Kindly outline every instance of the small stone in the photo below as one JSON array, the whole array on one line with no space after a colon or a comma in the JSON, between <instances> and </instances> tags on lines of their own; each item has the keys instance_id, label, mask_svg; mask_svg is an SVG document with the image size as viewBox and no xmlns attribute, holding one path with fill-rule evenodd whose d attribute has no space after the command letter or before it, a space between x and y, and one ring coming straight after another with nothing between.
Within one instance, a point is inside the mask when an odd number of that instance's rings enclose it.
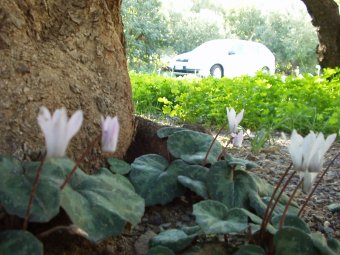
<instances>
[{"instance_id":1,"label":"small stone","mask_svg":"<svg viewBox=\"0 0 340 255\"><path fill-rule=\"evenodd\" d=\"M154 232L149 230L138 238L136 242L135 241L134 246L136 253L136 255L140 255L144 254L148 251L149 247L149 243L150 239L154 237L157 234Z\"/></svg>"},{"instance_id":2,"label":"small stone","mask_svg":"<svg viewBox=\"0 0 340 255\"><path fill-rule=\"evenodd\" d=\"M27 65L23 64L19 64L17 68L16 67L16 72L23 74L25 74L30 73L30 69Z\"/></svg>"},{"instance_id":3,"label":"small stone","mask_svg":"<svg viewBox=\"0 0 340 255\"><path fill-rule=\"evenodd\" d=\"M191 218L187 215L185 214L181 216L181 220L184 222L190 222L191 220Z\"/></svg>"},{"instance_id":4,"label":"small stone","mask_svg":"<svg viewBox=\"0 0 340 255\"><path fill-rule=\"evenodd\" d=\"M115 252L115 248L113 246L109 245L99 254L102 255L113 255L115 254L114 250Z\"/></svg>"},{"instance_id":5,"label":"small stone","mask_svg":"<svg viewBox=\"0 0 340 255\"><path fill-rule=\"evenodd\" d=\"M172 224L170 223L164 223L160 225L160 228L163 230L169 229L170 228Z\"/></svg>"},{"instance_id":6,"label":"small stone","mask_svg":"<svg viewBox=\"0 0 340 255\"><path fill-rule=\"evenodd\" d=\"M148 218L147 223L154 225L158 225L157 226L162 224L162 220L163 222L161 215L157 212L153 212Z\"/></svg>"},{"instance_id":7,"label":"small stone","mask_svg":"<svg viewBox=\"0 0 340 255\"><path fill-rule=\"evenodd\" d=\"M84 0L77 0L79 1L72 2L72 4L73 6L81 8L85 8L86 6L86 1Z\"/></svg>"}]
</instances>

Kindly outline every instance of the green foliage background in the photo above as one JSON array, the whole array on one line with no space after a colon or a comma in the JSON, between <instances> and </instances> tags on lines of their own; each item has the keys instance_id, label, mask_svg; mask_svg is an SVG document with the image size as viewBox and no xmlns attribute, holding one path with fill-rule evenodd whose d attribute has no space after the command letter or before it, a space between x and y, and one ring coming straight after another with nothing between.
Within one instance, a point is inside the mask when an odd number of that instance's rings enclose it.
<instances>
[{"instance_id":1,"label":"green foliage background","mask_svg":"<svg viewBox=\"0 0 340 255\"><path fill-rule=\"evenodd\" d=\"M289 76L285 78L279 75L272 76L259 73L256 77L245 76L232 79L225 78L215 79L211 77L202 79L195 78L191 79L180 79L155 75L130 73L133 92L133 98L137 114L163 114L167 116L176 117L186 122L193 123L200 123L211 126L220 126L227 121L225 107L233 107L237 112L245 108L245 116L241 126L254 130L265 127L269 127L277 130L290 131L294 129L302 133L307 133L311 130L327 133L339 133L340 121L340 77L335 70L326 70L324 76L306 76L299 78Z\"/></svg>"},{"instance_id":2,"label":"green foliage background","mask_svg":"<svg viewBox=\"0 0 340 255\"><path fill-rule=\"evenodd\" d=\"M151 0L147 1L133 0L123 0L122 5L122 15L126 40L129 69L139 72L155 72L166 64L169 59L177 54L189 51L206 41L221 38L236 38L260 42L266 45L276 56L277 72L290 74L299 66L301 73L309 72L315 74L317 61L315 50L318 43L315 29L311 23L311 19L306 10L297 9L286 11L275 11L267 12L261 9L251 6L240 8L228 8L216 0L193 1L193 5L190 9L180 8L171 5L171 1Z\"/></svg>"}]
</instances>

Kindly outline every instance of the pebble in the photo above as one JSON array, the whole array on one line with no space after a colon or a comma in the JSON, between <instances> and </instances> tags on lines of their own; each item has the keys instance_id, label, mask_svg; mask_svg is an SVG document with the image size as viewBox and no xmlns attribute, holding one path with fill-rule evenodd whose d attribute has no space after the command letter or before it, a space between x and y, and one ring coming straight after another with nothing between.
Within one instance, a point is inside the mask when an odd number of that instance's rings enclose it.
<instances>
[{"instance_id":1,"label":"pebble","mask_svg":"<svg viewBox=\"0 0 340 255\"><path fill-rule=\"evenodd\" d=\"M149 229L148 231L141 235L134 244L135 252L136 255L140 255L144 254L148 251L149 247L149 242L151 238L152 238L157 234Z\"/></svg>"}]
</instances>

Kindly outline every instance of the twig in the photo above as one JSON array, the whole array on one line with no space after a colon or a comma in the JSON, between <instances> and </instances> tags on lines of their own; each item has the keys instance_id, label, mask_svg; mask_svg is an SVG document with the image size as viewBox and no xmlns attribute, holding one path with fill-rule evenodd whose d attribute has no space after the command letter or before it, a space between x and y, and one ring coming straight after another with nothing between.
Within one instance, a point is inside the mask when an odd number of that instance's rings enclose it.
<instances>
[{"instance_id":1,"label":"twig","mask_svg":"<svg viewBox=\"0 0 340 255\"><path fill-rule=\"evenodd\" d=\"M65 186L70 180L74 174L77 169L77 168L84 159L90 152L91 150L96 144L100 139L101 138L101 134L97 136L87 148L78 160L77 160L75 165L69 174L68 174L63 183L60 187L61 191Z\"/></svg>"},{"instance_id":2,"label":"twig","mask_svg":"<svg viewBox=\"0 0 340 255\"><path fill-rule=\"evenodd\" d=\"M50 229L37 235L38 238L41 239L45 238L49 235L57 231L64 230L65 230L72 234L76 234L85 237L89 236L88 235L87 233L75 225L71 225L67 226L57 226Z\"/></svg>"},{"instance_id":3,"label":"twig","mask_svg":"<svg viewBox=\"0 0 340 255\"><path fill-rule=\"evenodd\" d=\"M298 213L298 217L301 217L302 215L302 213L309 200L311 199L311 197L320 183L322 179L330 167L334 162L336 158L340 155L340 151L332 160L322 174L319 179L314 186L314 187L310 193L309 194L303 205L300 209Z\"/></svg>"},{"instance_id":4,"label":"twig","mask_svg":"<svg viewBox=\"0 0 340 255\"><path fill-rule=\"evenodd\" d=\"M40 163L40 164L37 170L34 181L33 182L32 188L29 199L28 205L27 207L25 216L23 226L23 230L26 230L28 225L28 221L29 219L32 206L34 197L38 186L38 184L42 170L42 167L45 161L46 156L44 156L44 157Z\"/></svg>"},{"instance_id":5,"label":"twig","mask_svg":"<svg viewBox=\"0 0 340 255\"><path fill-rule=\"evenodd\" d=\"M296 186L287 203L285 207L282 215L280 219L279 226L279 230L281 230L285 219L286 217L287 212L292 200L296 193L299 187L302 185L303 181L304 178L301 178L300 182Z\"/></svg>"}]
</instances>

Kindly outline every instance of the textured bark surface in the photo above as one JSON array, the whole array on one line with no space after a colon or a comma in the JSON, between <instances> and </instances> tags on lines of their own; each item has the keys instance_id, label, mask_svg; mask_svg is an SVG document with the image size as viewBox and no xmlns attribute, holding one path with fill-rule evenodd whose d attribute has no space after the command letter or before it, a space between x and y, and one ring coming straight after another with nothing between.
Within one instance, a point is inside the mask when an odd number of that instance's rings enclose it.
<instances>
[{"instance_id":1,"label":"textured bark surface","mask_svg":"<svg viewBox=\"0 0 340 255\"><path fill-rule=\"evenodd\" d=\"M69 116L77 109L83 109L85 118L83 125L80 131L72 140L67 154L73 158L79 157L84 149L96 135L100 133L100 115L118 116L121 126L121 130L118 149L116 153L116 157L123 157L130 144L134 130L134 122L130 80L128 74L124 45L123 27L120 12L121 0L113 0L0 0L0 89L1 93L0 108L0 154L13 154L21 158L37 154L44 146L44 139L36 121L39 107L45 105L52 111L63 106L67 108ZM87 160L93 164L100 154L100 150L95 150Z\"/></svg>"},{"instance_id":2,"label":"textured bark surface","mask_svg":"<svg viewBox=\"0 0 340 255\"><path fill-rule=\"evenodd\" d=\"M333 0L324 0L320 1L312 0L302 0L305 4L309 13L312 18L312 23L317 29L318 36L319 40L319 44L317 50L318 58L319 62L322 67L335 67L340 66L340 22L339 7L337 3Z\"/></svg>"}]
</instances>

